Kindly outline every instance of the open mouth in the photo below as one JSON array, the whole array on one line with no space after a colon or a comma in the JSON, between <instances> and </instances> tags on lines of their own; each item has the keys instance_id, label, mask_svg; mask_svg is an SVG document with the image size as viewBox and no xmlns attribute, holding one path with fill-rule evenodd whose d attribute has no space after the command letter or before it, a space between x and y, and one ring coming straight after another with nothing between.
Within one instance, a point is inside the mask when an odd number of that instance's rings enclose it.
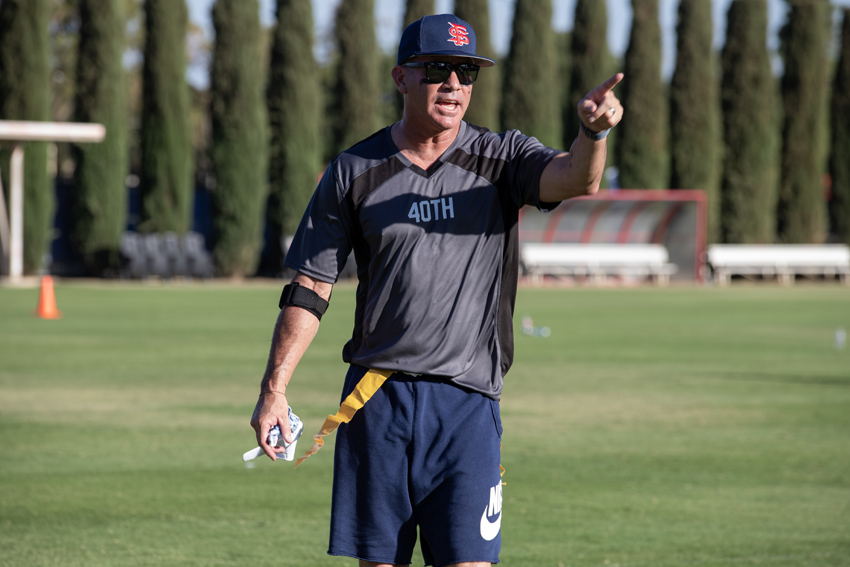
<instances>
[{"instance_id":1,"label":"open mouth","mask_svg":"<svg viewBox=\"0 0 850 567\"><path fill-rule=\"evenodd\" d=\"M447 100L439 100L436 104L442 108L448 110L454 110L460 107L460 105L457 101Z\"/></svg>"}]
</instances>

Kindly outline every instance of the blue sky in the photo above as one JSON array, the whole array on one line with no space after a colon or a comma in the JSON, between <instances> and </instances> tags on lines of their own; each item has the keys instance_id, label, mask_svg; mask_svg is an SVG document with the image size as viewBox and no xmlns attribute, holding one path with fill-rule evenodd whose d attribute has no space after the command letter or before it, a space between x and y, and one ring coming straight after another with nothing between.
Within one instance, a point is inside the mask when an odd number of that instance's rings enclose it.
<instances>
[{"instance_id":1,"label":"blue sky","mask_svg":"<svg viewBox=\"0 0 850 567\"><path fill-rule=\"evenodd\" d=\"M380 47L388 53L394 52L400 35L405 2L398 0L375 0L375 11L377 36ZM609 21L608 40L611 51L617 55L622 55L627 48L632 15L630 0L607 0ZM490 0L491 26L491 41L498 54L504 55L509 47L512 17L516 0ZM675 35L676 13L679 0L659 0L664 59L663 68L665 76L671 75L675 64ZM328 49L333 27L333 13L340 0L311 0L316 31L316 54L319 59L323 59ZM214 36L209 13L216 0L187 0L191 20L200 26L210 38ZM553 27L558 30L571 30L576 0L553 0ZM776 46L776 33L786 18L786 3L782 0L768 0L769 12L769 43L772 49ZM718 48L722 45L725 31L725 15L731 0L714 0L713 9L715 44ZM260 14L264 25L273 25L275 0L260 0ZM188 70L188 79L197 87L206 87L206 68L199 66ZM451 12L454 0L436 0L436 11L441 12ZM850 0L832 0L833 5L850 7Z\"/></svg>"}]
</instances>

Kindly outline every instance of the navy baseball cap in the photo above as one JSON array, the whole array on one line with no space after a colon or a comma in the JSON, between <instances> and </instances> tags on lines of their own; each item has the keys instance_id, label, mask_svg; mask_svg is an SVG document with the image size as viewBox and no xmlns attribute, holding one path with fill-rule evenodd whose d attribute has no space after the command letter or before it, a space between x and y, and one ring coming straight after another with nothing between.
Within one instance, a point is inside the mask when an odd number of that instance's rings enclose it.
<instances>
[{"instance_id":1,"label":"navy baseball cap","mask_svg":"<svg viewBox=\"0 0 850 567\"><path fill-rule=\"evenodd\" d=\"M400 41L398 55L398 62L400 66L415 56L438 55L469 58L482 67L488 67L496 65L494 60L476 55L476 38L475 33L471 25L451 14L438 14L424 17L408 26L404 31Z\"/></svg>"}]
</instances>

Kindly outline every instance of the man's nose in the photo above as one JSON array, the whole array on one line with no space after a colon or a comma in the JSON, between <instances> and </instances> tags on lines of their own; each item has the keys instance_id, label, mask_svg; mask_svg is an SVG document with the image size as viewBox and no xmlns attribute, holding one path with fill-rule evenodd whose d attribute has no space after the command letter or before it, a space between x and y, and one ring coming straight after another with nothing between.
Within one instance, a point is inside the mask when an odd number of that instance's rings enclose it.
<instances>
[{"instance_id":1,"label":"man's nose","mask_svg":"<svg viewBox=\"0 0 850 567\"><path fill-rule=\"evenodd\" d=\"M444 85L448 86L451 90L459 90L462 86L460 82L456 71L452 70L450 75L444 83Z\"/></svg>"}]
</instances>

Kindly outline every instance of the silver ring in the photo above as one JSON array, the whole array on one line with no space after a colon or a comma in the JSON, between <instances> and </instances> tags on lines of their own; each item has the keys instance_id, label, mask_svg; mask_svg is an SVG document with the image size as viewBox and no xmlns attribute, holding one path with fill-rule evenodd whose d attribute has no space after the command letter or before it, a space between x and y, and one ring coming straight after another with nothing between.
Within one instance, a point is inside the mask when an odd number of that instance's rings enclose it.
<instances>
[{"instance_id":1,"label":"silver ring","mask_svg":"<svg viewBox=\"0 0 850 567\"><path fill-rule=\"evenodd\" d=\"M611 113L612 118L616 113L616 109L613 107L612 107L609 109Z\"/></svg>"}]
</instances>

